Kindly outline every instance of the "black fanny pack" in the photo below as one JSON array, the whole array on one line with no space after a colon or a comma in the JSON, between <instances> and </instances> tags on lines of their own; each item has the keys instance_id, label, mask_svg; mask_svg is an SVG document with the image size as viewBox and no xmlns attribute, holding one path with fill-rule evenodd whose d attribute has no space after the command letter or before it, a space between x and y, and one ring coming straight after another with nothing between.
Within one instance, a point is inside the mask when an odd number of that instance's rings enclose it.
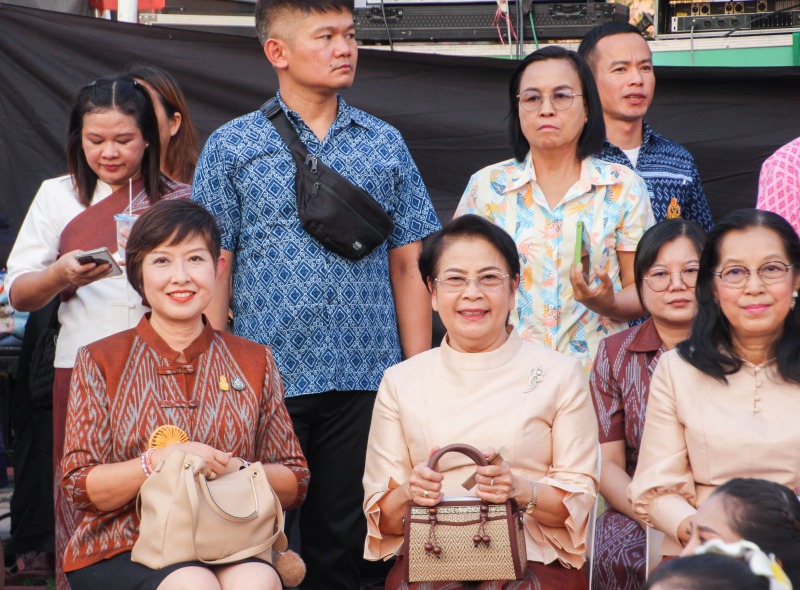
<instances>
[{"instance_id":1,"label":"black fanny pack","mask_svg":"<svg viewBox=\"0 0 800 590\"><path fill-rule=\"evenodd\" d=\"M290 150L296 165L296 196L299 219L304 230L330 250L348 259L358 260L366 256L386 240L394 228L392 219L375 199L365 191L340 175L315 156L310 155L277 101L274 97L262 106L261 110L272 123Z\"/></svg>"}]
</instances>

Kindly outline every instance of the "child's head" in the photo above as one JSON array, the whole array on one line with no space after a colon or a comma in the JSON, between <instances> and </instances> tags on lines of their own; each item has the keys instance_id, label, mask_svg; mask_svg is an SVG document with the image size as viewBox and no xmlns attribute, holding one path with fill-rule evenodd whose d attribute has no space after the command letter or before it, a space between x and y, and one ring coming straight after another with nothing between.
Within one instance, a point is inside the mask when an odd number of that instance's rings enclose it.
<instances>
[{"instance_id":1,"label":"child's head","mask_svg":"<svg viewBox=\"0 0 800 590\"><path fill-rule=\"evenodd\" d=\"M714 554L704 554L669 560L658 566L647 580L643 590L768 590L769 582L767 578L754 574L747 563L729 556Z\"/></svg>"},{"instance_id":2,"label":"child's head","mask_svg":"<svg viewBox=\"0 0 800 590\"><path fill-rule=\"evenodd\" d=\"M782 485L767 480L751 478L734 478L719 487L700 507L693 521L692 537L684 550L683 555L690 555L702 544L715 538L728 543L742 539L755 543L766 553L775 555L793 584L800 586L800 501L794 491Z\"/></svg>"}]
</instances>

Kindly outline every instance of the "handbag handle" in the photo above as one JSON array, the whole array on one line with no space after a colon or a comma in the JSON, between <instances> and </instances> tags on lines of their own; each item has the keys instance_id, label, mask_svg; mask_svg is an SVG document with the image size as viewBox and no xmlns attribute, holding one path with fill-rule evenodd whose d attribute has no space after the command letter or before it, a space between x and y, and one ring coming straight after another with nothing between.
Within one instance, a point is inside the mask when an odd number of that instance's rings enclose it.
<instances>
[{"instance_id":1,"label":"handbag handle","mask_svg":"<svg viewBox=\"0 0 800 590\"><path fill-rule=\"evenodd\" d=\"M249 480L253 498L254 509L249 515L240 517L227 512L221 507L217 503L214 499L209 488L208 481L204 474L200 473L197 474L200 489L207 502L209 507L219 516L224 519L234 523L251 521L257 517L259 508L258 496L256 491L254 478L258 476L257 472L252 472Z\"/></svg>"},{"instance_id":2,"label":"handbag handle","mask_svg":"<svg viewBox=\"0 0 800 590\"><path fill-rule=\"evenodd\" d=\"M192 514L192 539L196 539L197 526L199 515L199 502L195 485L194 484L195 480L194 463L191 458L187 455L184 459L182 472L184 476L183 480L187 490ZM259 544L232 554L223 559L210 561L198 557L198 560L204 563L215 564L221 564L230 563L256 555L268 549L273 546L280 536L282 532L280 528L276 527L278 530L270 538ZM251 478L251 483L255 492L253 480ZM211 506L217 506L212 501ZM277 506L279 510L283 508Z\"/></svg>"},{"instance_id":3,"label":"handbag handle","mask_svg":"<svg viewBox=\"0 0 800 590\"><path fill-rule=\"evenodd\" d=\"M438 472L438 462L443 455L450 452L458 452L472 459L477 465L482 466L488 465L488 461L484 454L474 447L468 444L454 443L441 448L433 454L431 456L428 461L428 467Z\"/></svg>"}]
</instances>

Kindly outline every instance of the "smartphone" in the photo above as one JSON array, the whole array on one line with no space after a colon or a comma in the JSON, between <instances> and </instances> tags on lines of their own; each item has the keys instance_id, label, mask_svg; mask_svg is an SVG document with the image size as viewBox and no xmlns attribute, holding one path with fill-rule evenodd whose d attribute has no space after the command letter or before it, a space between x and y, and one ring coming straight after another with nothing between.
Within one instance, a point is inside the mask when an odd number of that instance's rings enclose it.
<instances>
[{"instance_id":1,"label":"smartphone","mask_svg":"<svg viewBox=\"0 0 800 590\"><path fill-rule=\"evenodd\" d=\"M98 264L109 264L113 270L109 276L117 276L122 274L122 270L112 256L107 247L103 247L87 251L81 252L76 255L76 260L81 264L87 264L91 262Z\"/></svg>"},{"instance_id":2,"label":"smartphone","mask_svg":"<svg viewBox=\"0 0 800 590\"><path fill-rule=\"evenodd\" d=\"M591 245L588 233L585 225L582 221L578 221L576 227L575 260L575 266L582 264L584 274L588 276L590 272L590 249Z\"/></svg>"}]
</instances>

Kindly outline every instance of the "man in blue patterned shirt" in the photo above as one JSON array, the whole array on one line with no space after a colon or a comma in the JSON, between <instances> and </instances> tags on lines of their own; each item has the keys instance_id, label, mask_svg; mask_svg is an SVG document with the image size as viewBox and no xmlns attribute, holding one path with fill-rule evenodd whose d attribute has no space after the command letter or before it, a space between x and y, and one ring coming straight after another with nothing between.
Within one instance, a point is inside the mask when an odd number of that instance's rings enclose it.
<instances>
[{"instance_id":1,"label":"man in blue patterned shirt","mask_svg":"<svg viewBox=\"0 0 800 590\"><path fill-rule=\"evenodd\" d=\"M678 216L696 221L707 231L713 226L713 220L693 158L683 146L651 130L644 118L654 97L655 79L651 51L639 30L628 23L607 23L594 28L584 36L578 50L590 66L596 80L603 108L607 139L599 158L628 166L643 178L648 187L655 220L660 221Z\"/></svg>"},{"instance_id":2,"label":"man in blue patterned shirt","mask_svg":"<svg viewBox=\"0 0 800 590\"><path fill-rule=\"evenodd\" d=\"M223 255L230 263L206 315L217 329L225 328L229 303L234 313L233 332L272 347L284 381L286 402L312 474L308 495L300 513L301 552L308 569L302 589L358 589L366 527L362 511L364 459L375 393L386 368L431 346L431 300L416 268L421 239L439 229L439 223L418 170L398 130L344 102L337 92L352 85L357 59L351 0L259 0L255 9L258 38L278 77L280 105L310 153L365 190L391 215L395 226L387 241L360 261L347 260L324 247L301 228L296 204L295 165L287 147L267 117L259 110L227 123L211 135L201 155L194 180L193 197L216 215L223 236Z\"/></svg>"}]
</instances>

